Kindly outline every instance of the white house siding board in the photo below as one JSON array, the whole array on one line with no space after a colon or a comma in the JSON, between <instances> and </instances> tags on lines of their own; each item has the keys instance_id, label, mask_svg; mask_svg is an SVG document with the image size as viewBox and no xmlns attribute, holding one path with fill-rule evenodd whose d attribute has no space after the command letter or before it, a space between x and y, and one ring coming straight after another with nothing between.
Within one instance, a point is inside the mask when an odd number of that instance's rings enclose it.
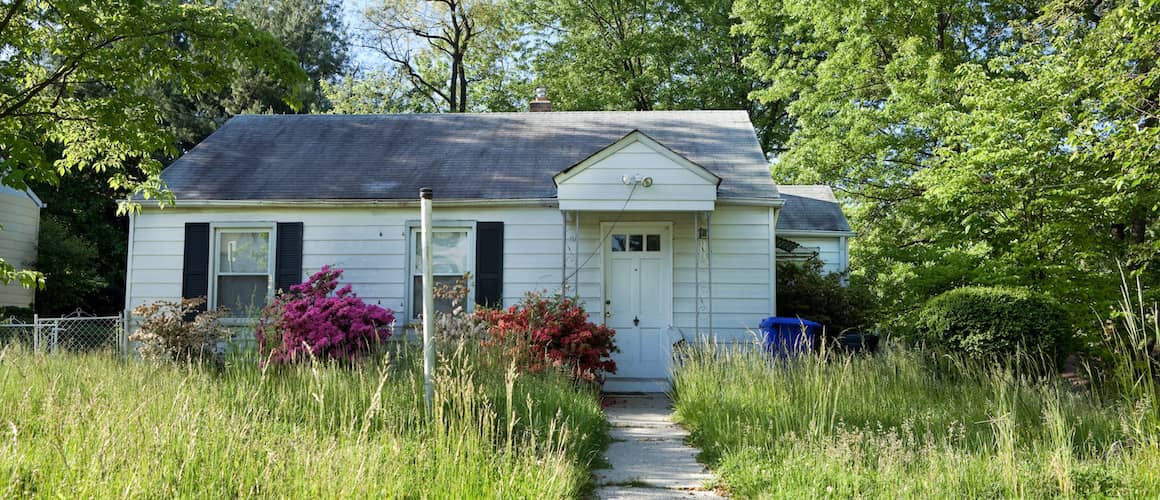
<instances>
[{"instance_id":1,"label":"white house siding board","mask_svg":"<svg viewBox=\"0 0 1160 500\"><path fill-rule=\"evenodd\" d=\"M135 218L130 307L159 300L176 300L180 298L184 243L184 224L189 222L230 223L303 222L303 277L326 265L344 268L343 279L365 300L390 308L401 314L405 309L406 284L409 280L407 236L409 225L418 222L418 208L323 208L277 209L245 207L237 208L147 210ZM501 221L505 223L504 300L507 305L521 299L524 290L558 289L560 281L561 216L557 209L545 207L469 207L441 208L436 201L434 212L435 223L450 222Z\"/></svg>"},{"instance_id":2,"label":"white house siding board","mask_svg":"<svg viewBox=\"0 0 1160 500\"><path fill-rule=\"evenodd\" d=\"M401 208L320 208L300 209L225 208L219 209L145 211L135 219L130 307L162 299L180 299L185 222L283 222L300 221L304 223L304 276L329 263L345 269L344 278L362 298L400 312L405 310L408 223L417 221L418 210ZM712 216L713 285L712 322L715 335L722 340L747 341L761 319L771 314L768 281L770 274L768 249L769 227L768 207L719 206ZM436 221L504 221L504 304L509 305L521 300L526 290L558 291L561 280L563 218L557 209L549 207L441 208L435 204ZM645 212L621 214L620 221L670 221L673 229L673 323L690 337L696 332L696 243L693 212ZM576 275L580 284L579 293L596 322L601 320L601 223L616 220L616 212L581 212L580 217L579 260L586 265ZM709 299L704 296L701 326L707 334ZM575 270L574 254L569 254L566 264L569 277ZM569 222L569 233L576 227Z\"/></svg>"},{"instance_id":3,"label":"white house siding board","mask_svg":"<svg viewBox=\"0 0 1160 500\"><path fill-rule=\"evenodd\" d=\"M651 147L638 142L629 145L587 166L559 183L558 194L561 210L619 210L623 207L630 211L701 210L712 210L717 190L716 181L708 180ZM653 178L653 184L649 187L625 185L622 177L636 175ZM625 201L631 192L632 198L626 206Z\"/></svg>"},{"instance_id":4,"label":"white house siding board","mask_svg":"<svg viewBox=\"0 0 1160 500\"><path fill-rule=\"evenodd\" d=\"M818 250L818 258L823 262L823 271L827 273L836 272L840 273L846 271L846 261L841 243L841 236L799 236L784 231L778 234L807 248Z\"/></svg>"},{"instance_id":5,"label":"white house siding board","mask_svg":"<svg viewBox=\"0 0 1160 500\"><path fill-rule=\"evenodd\" d=\"M0 258L19 269L28 267L36 261L40 207L24 192L4 187L0 192L0 225L4 226L0 232ZM9 306L28 307L34 302L35 291L24 287L17 283L6 285L0 285L0 306Z\"/></svg>"}]
</instances>

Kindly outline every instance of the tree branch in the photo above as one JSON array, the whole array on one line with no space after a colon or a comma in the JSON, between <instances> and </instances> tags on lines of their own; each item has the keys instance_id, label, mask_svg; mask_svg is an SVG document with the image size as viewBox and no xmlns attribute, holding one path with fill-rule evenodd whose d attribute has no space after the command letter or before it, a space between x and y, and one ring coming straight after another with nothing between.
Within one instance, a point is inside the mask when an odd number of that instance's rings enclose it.
<instances>
[{"instance_id":1,"label":"tree branch","mask_svg":"<svg viewBox=\"0 0 1160 500\"><path fill-rule=\"evenodd\" d=\"M25 0L15 0L10 6L2 21L0 21L0 36L2 36L8 27L18 11L19 11L24 7Z\"/></svg>"}]
</instances>

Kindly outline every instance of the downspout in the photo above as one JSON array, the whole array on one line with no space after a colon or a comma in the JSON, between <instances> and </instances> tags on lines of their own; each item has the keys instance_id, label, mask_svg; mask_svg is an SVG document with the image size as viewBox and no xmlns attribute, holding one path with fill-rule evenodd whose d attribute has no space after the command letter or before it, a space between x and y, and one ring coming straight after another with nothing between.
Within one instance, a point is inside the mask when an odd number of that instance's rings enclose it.
<instances>
[{"instance_id":1,"label":"downspout","mask_svg":"<svg viewBox=\"0 0 1160 500\"><path fill-rule=\"evenodd\" d=\"M580 211L574 211L574 235L576 243L575 245L574 260L574 273L573 271L574 293L578 299L580 296L579 284L580 262L580 249L581 245L580 224ZM603 244L602 242L598 242L599 246Z\"/></svg>"},{"instance_id":2,"label":"downspout","mask_svg":"<svg viewBox=\"0 0 1160 500\"><path fill-rule=\"evenodd\" d=\"M769 243L770 261L770 312L773 316L777 316L777 288L776 284L777 280L777 253L776 240L777 236L776 229L777 222L780 215L780 209L776 207L770 208L770 220L769 225L770 239Z\"/></svg>"},{"instance_id":3,"label":"downspout","mask_svg":"<svg viewBox=\"0 0 1160 500\"><path fill-rule=\"evenodd\" d=\"M696 339L701 340L700 315L700 253L701 244L699 231L700 217L700 212L693 212L694 219L693 224L693 239L696 249L694 253L695 298L694 303L695 329Z\"/></svg>"},{"instance_id":4,"label":"downspout","mask_svg":"<svg viewBox=\"0 0 1160 500\"><path fill-rule=\"evenodd\" d=\"M568 244L567 237L568 235L567 212L562 210L561 212L562 222L562 237L561 241L562 245L561 262L561 293L567 296L567 264Z\"/></svg>"},{"instance_id":5,"label":"downspout","mask_svg":"<svg viewBox=\"0 0 1160 500\"><path fill-rule=\"evenodd\" d=\"M708 266L708 327L710 334L715 336L713 325L713 266L712 262L713 258L712 247L712 211L706 214L706 241Z\"/></svg>"},{"instance_id":6,"label":"downspout","mask_svg":"<svg viewBox=\"0 0 1160 500\"><path fill-rule=\"evenodd\" d=\"M840 263L842 267L842 278L841 282L843 286L849 286L849 278L850 274L849 267L849 253L848 246L849 244L848 237L842 236L839 241L840 247Z\"/></svg>"}]
</instances>

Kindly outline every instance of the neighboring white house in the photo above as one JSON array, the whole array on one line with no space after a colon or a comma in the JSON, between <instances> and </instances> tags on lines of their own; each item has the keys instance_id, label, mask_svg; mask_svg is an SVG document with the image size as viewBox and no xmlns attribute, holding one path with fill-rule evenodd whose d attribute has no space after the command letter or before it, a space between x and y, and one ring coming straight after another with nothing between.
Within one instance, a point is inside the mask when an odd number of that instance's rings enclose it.
<instances>
[{"instance_id":1,"label":"neighboring white house","mask_svg":"<svg viewBox=\"0 0 1160 500\"><path fill-rule=\"evenodd\" d=\"M822 262L824 272L848 273L849 267L849 239L855 235L830 187L823 185L780 185L779 193L785 202L776 226L777 242L777 257L779 261L801 261L815 257Z\"/></svg>"},{"instance_id":2,"label":"neighboring white house","mask_svg":"<svg viewBox=\"0 0 1160 500\"><path fill-rule=\"evenodd\" d=\"M30 189L19 190L0 184L0 242L0 258L19 269L30 267L36 261L40 218L40 211L45 205ZM6 285L0 284L0 306L31 307L36 297L33 289L24 287L17 282Z\"/></svg>"},{"instance_id":3,"label":"neighboring white house","mask_svg":"<svg viewBox=\"0 0 1160 500\"><path fill-rule=\"evenodd\" d=\"M416 319L418 195L420 187L434 189L435 279L450 281L470 271L475 303L507 306L520 300L526 291L547 290L579 295L593 319L617 330L619 372L605 387L614 390L655 390L667 388L673 343L683 338L748 339L761 320L775 313L775 225L783 203L745 111L673 111L665 112L576 112L410 115L237 116L164 171L163 178L177 198L176 208L146 208L131 218L126 307L162 300L207 296L211 307L258 308L274 294L329 263L345 270L343 277L363 299L393 309L404 322Z\"/></svg>"}]
</instances>

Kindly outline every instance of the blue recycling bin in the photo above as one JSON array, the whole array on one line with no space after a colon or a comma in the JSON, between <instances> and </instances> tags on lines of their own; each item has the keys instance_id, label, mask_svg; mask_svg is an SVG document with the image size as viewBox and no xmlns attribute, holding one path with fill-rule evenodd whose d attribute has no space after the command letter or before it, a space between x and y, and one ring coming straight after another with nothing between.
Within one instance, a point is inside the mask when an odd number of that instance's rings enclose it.
<instances>
[{"instance_id":1,"label":"blue recycling bin","mask_svg":"<svg viewBox=\"0 0 1160 500\"><path fill-rule=\"evenodd\" d=\"M815 339L819 338L823 327L819 323L795 317L768 317L761 322L760 327L764 337L763 346L766 352L781 358L785 358L802 353L808 353L812 348Z\"/></svg>"}]
</instances>

